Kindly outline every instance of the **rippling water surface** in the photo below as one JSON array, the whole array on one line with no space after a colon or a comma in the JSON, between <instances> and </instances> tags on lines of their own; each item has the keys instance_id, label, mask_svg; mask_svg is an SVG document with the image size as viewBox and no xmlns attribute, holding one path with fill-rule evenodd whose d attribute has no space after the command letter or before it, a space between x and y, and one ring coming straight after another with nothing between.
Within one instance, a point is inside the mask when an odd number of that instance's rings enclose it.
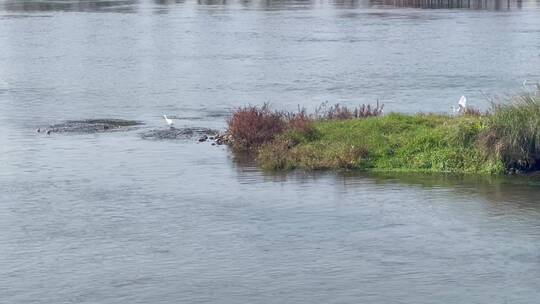
<instances>
[{"instance_id":1,"label":"rippling water surface","mask_svg":"<svg viewBox=\"0 0 540 304\"><path fill-rule=\"evenodd\" d=\"M522 90L522 80L540 81L540 3L536 1L487 2L487 6L456 9L427 9L415 2L381 1L86 1L0 0L0 303L536 303L540 297L540 179L534 177L490 178L426 175L371 175L352 173L303 173L273 174L260 172L250 161L235 157L225 148L197 142L196 138L149 140L142 135L166 128L160 115L176 116L177 127L222 129L232 107L270 102L276 108L295 109L299 104L312 109L325 100L349 105L381 100L389 111L448 111L462 94L468 94L470 103L483 107L488 104L483 94L510 94ZM65 121L102 118L128 119L145 123L122 132L44 134L34 130Z\"/></svg>"}]
</instances>

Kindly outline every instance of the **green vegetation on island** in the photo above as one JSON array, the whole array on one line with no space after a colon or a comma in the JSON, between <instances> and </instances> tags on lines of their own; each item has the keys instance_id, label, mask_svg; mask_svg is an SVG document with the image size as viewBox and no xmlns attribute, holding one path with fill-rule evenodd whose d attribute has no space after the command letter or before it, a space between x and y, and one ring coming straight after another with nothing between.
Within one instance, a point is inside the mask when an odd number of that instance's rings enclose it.
<instances>
[{"instance_id":1,"label":"green vegetation on island","mask_svg":"<svg viewBox=\"0 0 540 304\"><path fill-rule=\"evenodd\" d=\"M495 174L537 171L540 167L540 97L536 94L527 94L512 99L507 103L495 105L486 114L470 107L458 115L426 114L416 114L412 115L393 113L382 115L382 106L364 106L351 110L342 106L322 107L309 116L304 109L294 113L272 111L267 106L257 107L251 106L238 109L228 122L228 134L233 150L254 152L258 163L265 169L276 170L304 169L309 170L334 169L352 169L376 171L432 172Z\"/></svg>"}]
</instances>

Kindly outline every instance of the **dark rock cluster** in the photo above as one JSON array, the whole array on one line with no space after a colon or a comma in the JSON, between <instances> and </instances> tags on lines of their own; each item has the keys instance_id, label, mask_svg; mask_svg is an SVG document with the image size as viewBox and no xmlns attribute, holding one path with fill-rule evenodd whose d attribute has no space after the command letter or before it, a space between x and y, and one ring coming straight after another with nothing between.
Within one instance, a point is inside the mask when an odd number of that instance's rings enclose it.
<instances>
[{"instance_id":1,"label":"dark rock cluster","mask_svg":"<svg viewBox=\"0 0 540 304\"><path fill-rule=\"evenodd\" d=\"M137 121L117 119L88 119L84 120L70 120L58 124L54 124L44 128L37 128L37 132L49 135L53 133L62 133L85 134L99 133L123 130L127 130L132 127L144 124ZM212 145L219 145L230 144L232 140L231 136L226 133L222 133L217 130L201 127L189 127L183 128L169 127L171 128L154 129L145 131L139 134L143 139L154 140L180 140L195 139L199 142L211 142Z\"/></svg>"},{"instance_id":2,"label":"dark rock cluster","mask_svg":"<svg viewBox=\"0 0 540 304\"><path fill-rule=\"evenodd\" d=\"M220 145L227 144L231 144L232 142L232 138L229 134L225 133L223 133L216 136L215 136L214 140L215 144Z\"/></svg>"},{"instance_id":3,"label":"dark rock cluster","mask_svg":"<svg viewBox=\"0 0 540 304\"><path fill-rule=\"evenodd\" d=\"M39 133L46 133L48 136L52 133L95 133L115 131L117 130L124 129L142 124L141 122L129 120L115 119L88 119L86 120L70 120L62 123L51 125L45 128L38 128L37 131Z\"/></svg>"},{"instance_id":4,"label":"dark rock cluster","mask_svg":"<svg viewBox=\"0 0 540 304\"><path fill-rule=\"evenodd\" d=\"M212 129L199 127L183 128L174 128L163 129L158 129L150 130L140 134L143 139L163 140L180 139L185 139L198 138L198 142L203 142L207 140L211 137L215 137L218 133L218 131Z\"/></svg>"}]
</instances>

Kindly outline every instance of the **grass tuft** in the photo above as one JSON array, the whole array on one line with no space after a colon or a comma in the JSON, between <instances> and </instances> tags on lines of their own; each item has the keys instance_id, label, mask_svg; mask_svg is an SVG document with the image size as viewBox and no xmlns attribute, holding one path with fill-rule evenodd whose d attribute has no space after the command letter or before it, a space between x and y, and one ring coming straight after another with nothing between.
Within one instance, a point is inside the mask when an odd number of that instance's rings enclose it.
<instances>
[{"instance_id":1,"label":"grass tuft","mask_svg":"<svg viewBox=\"0 0 540 304\"><path fill-rule=\"evenodd\" d=\"M489 112L483 112L479 109L475 107L469 106L468 107L467 106L463 112L463 115L470 116L474 116L478 117L483 116L488 116L489 114Z\"/></svg>"},{"instance_id":2,"label":"grass tuft","mask_svg":"<svg viewBox=\"0 0 540 304\"><path fill-rule=\"evenodd\" d=\"M376 106L372 106L368 104L363 104L358 107L351 109L345 106L338 104L330 105L326 102L322 104L316 109L315 113L315 117L319 120L344 120L370 117L379 116L383 114L383 110L384 106L377 101Z\"/></svg>"},{"instance_id":3,"label":"grass tuft","mask_svg":"<svg viewBox=\"0 0 540 304\"><path fill-rule=\"evenodd\" d=\"M534 94L524 94L513 99L511 103L494 105L489 120L488 126L479 138L480 145L487 153L499 158L503 161L505 166L508 171L527 171L538 170L540 167L540 97Z\"/></svg>"}]
</instances>

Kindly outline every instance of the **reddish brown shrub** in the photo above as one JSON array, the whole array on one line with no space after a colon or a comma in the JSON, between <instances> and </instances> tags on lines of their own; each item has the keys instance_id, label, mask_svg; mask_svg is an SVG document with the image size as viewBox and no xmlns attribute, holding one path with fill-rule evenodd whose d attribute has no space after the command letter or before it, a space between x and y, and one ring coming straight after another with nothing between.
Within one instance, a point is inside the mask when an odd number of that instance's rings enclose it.
<instances>
[{"instance_id":1,"label":"reddish brown shrub","mask_svg":"<svg viewBox=\"0 0 540 304\"><path fill-rule=\"evenodd\" d=\"M287 116L287 123L288 129L298 133L304 136L308 136L312 135L315 131L313 119L307 114L305 109L301 109L296 113L289 113L285 116Z\"/></svg>"},{"instance_id":2,"label":"reddish brown shrub","mask_svg":"<svg viewBox=\"0 0 540 304\"><path fill-rule=\"evenodd\" d=\"M228 133L232 140L232 144L235 149L244 150L249 150L258 147L263 144L270 141L283 132L286 126L286 124L283 113L269 110L266 104L261 107L253 106L249 106L237 109L228 121Z\"/></svg>"}]
</instances>

